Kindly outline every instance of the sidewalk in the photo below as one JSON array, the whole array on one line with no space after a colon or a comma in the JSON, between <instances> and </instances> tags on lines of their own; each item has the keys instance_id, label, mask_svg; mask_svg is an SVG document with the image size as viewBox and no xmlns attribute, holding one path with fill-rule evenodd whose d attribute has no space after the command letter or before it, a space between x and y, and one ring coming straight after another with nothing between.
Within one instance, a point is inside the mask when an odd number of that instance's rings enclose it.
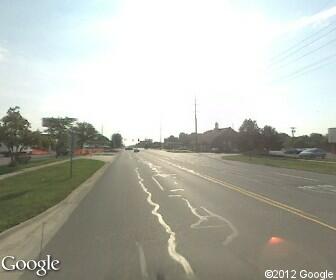
<instances>
[{"instance_id":1,"label":"sidewalk","mask_svg":"<svg viewBox=\"0 0 336 280\"><path fill-rule=\"evenodd\" d=\"M40 165L23 169L19 171L14 172L1 175L0 176L0 181L7 178L18 175L28 172L34 171L42 168L59 164L69 161L69 159L65 159L67 160L62 160L50 163ZM93 154L93 155L82 156L78 156L72 159L74 160L81 159L79 158L84 158L100 160L106 162L111 162L115 154L106 155L98 154L97 155Z\"/></svg>"},{"instance_id":2,"label":"sidewalk","mask_svg":"<svg viewBox=\"0 0 336 280\"><path fill-rule=\"evenodd\" d=\"M14 176L25 173L32 171L34 171L42 168L59 164L69 161L69 159L65 159L67 160L62 160L46 164L42 164L37 166L26 168L19 171L14 172L1 175L0 176L0 180L1 180ZM76 157L75 159L77 159Z\"/></svg>"}]
</instances>

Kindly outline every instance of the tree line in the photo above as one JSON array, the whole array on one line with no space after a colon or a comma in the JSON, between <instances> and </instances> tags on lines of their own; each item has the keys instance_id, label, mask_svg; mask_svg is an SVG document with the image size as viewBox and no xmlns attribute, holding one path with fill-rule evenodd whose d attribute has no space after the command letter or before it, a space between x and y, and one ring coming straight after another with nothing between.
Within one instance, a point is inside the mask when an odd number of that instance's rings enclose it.
<instances>
[{"instance_id":1,"label":"tree line","mask_svg":"<svg viewBox=\"0 0 336 280\"><path fill-rule=\"evenodd\" d=\"M239 150L243 152L256 150L260 151L279 150L283 148L314 148L312 147L322 148L328 150L329 148L328 139L327 135L323 135L318 133L313 133L309 135L304 135L296 137L291 137L285 133L279 133L276 129L271 126L267 125L262 128L260 128L255 120L249 119L245 119L239 129L238 133L237 142Z\"/></svg>"},{"instance_id":2,"label":"tree line","mask_svg":"<svg viewBox=\"0 0 336 280\"><path fill-rule=\"evenodd\" d=\"M15 166L19 161L20 156L27 147L36 147L46 149L50 149L56 152L56 156L64 155L68 152L70 137L74 134L76 141L76 145L78 148L82 148L86 145L99 146L107 146L113 148L120 148L122 145L122 136L118 133L113 134L110 140L95 129L93 125L87 122L79 122L74 118L65 117L47 118L44 125L45 127L44 131L36 130L31 130L31 123L21 115L19 106L9 108L5 116L0 119L0 143L4 144L7 148L11 161L10 165Z\"/></svg>"},{"instance_id":3,"label":"tree line","mask_svg":"<svg viewBox=\"0 0 336 280\"><path fill-rule=\"evenodd\" d=\"M178 138L172 135L165 139L165 148L170 149L191 149L201 151L236 152L247 152L266 153L271 150L277 150L295 148L310 148L315 147L329 150L330 148L327 135L323 135L318 133L313 133L309 135L304 135L296 137L292 137L285 133L280 133L273 127L269 125L265 125L264 127L259 127L256 121L251 119L245 119L237 131L230 128L221 129L216 132L216 129L202 134L198 134L197 138L196 137L195 133L188 134L181 132ZM208 137L209 134L218 134L214 137ZM196 146L196 139L198 140L198 144Z\"/></svg>"}]
</instances>

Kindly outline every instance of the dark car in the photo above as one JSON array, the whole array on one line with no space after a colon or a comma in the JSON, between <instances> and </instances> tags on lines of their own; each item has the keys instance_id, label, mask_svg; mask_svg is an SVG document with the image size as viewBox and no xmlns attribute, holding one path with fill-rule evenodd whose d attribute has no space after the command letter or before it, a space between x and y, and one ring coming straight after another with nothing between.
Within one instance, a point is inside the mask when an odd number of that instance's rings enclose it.
<instances>
[{"instance_id":1,"label":"dark car","mask_svg":"<svg viewBox=\"0 0 336 280\"><path fill-rule=\"evenodd\" d=\"M310 148L312 149L307 149L303 151L299 154L299 158L312 159L320 158L323 159L325 158L327 153L323 149L317 148Z\"/></svg>"},{"instance_id":2,"label":"dark car","mask_svg":"<svg viewBox=\"0 0 336 280\"><path fill-rule=\"evenodd\" d=\"M134 152L139 152L140 150L136 148L135 147Z\"/></svg>"},{"instance_id":3,"label":"dark car","mask_svg":"<svg viewBox=\"0 0 336 280\"><path fill-rule=\"evenodd\" d=\"M295 148L291 148L286 150L285 149L284 154L289 154L293 155L301 153L303 150L304 149Z\"/></svg>"}]
</instances>

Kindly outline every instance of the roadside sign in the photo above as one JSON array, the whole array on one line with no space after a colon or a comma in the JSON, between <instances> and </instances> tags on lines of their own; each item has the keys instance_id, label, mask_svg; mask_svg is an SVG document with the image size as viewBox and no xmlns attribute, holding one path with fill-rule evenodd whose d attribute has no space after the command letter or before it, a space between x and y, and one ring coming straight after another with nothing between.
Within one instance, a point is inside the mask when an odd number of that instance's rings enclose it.
<instances>
[{"instance_id":1,"label":"roadside sign","mask_svg":"<svg viewBox=\"0 0 336 280\"><path fill-rule=\"evenodd\" d=\"M70 130L68 133L68 144L70 156L70 178L72 178L73 170L73 158L74 150L76 146L77 140L77 135L73 132L75 131Z\"/></svg>"}]
</instances>

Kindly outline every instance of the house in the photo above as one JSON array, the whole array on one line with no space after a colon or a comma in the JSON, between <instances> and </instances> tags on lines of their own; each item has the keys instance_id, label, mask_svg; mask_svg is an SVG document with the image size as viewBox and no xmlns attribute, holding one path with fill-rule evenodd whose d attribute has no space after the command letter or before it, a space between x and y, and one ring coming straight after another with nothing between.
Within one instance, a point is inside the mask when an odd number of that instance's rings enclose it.
<instances>
[{"instance_id":1,"label":"house","mask_svg":"<svg viewBox=\"0 0 336 280\"><path fill-rule=\"evenodd\" d=\"M209 130L202 133L197 134L198 151L203 152L233 152L237 150L237 143L238 133L230 127L223 128L219 128L218 122L216 122L214 129ZM196 134L194 133L188 134L184 133L180 133L179 138L172 137L165 139L165 146L177 148L182 147L185 149L195 149L196 143Z\"/></svg>"},{"instance_id":2,"label":"house","mask_svg":"<svg viewBox=\"0 0 336 280\"><path fill-rule=\"evenodd\" d=\"M179 139L179 138L176 137L172 135L169 137L164 139L164 144L163 144L165 149L182 149L182 144Z\"/></svg>"},{"instance_id":3,"label":"house","mask_svg":"<svg viewBox=\"0 0 336 280\"><path fill-rule=\"evenodd\" d=\"M214 129L206 131L203 133L198 135L198 147L200 152L209 152L213 151L220 152L231 152L237 150L237 139L238 133L230 127L223 128L219 128L218 122L216 122Z\"/></svg>"}]
</instances>

